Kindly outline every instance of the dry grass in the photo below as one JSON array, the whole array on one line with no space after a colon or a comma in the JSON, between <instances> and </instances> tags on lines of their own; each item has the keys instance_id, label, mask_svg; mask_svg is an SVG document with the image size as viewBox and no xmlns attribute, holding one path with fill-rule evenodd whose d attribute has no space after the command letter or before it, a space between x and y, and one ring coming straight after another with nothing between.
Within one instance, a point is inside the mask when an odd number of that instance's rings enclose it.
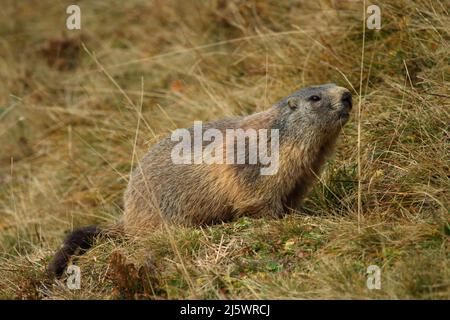
<instances>
[{"instance_id":1,"label":"dry grass","mask_svg":"<svg viewBox=\"0 0 450 320\"><path fill-rule=\"evenodd\" d=\"M382 4L382 31L366 30L363 71L360 79L361 48L363 39L362 2L352 1L107 1L79 1L82 11L82 31L64 31L67 1L6 1L1 7L0 32L0 297L37 299L110 298L277 298L450 299L449 240L450 174L449 9L444 1L417 1L395 0ZM265 109L272 103L301 86L332 81L361 93L360 185L358 189L358 124L355 118L345 128L337 151L305 205L306 214L289 216L280 220L243 220L201 229L175 229L171 240L164 231L138 241L99 239L96 247L77 261L82 270L82 290L70 291L62 284L48 284L43 270L68 229L81 225L114 223L121 215L121 198L131 167L158 138L175 128L190 126L194 120L207 120ZM366 268L373 263L382 268L382 290L366 289ZM358 223L358 194L360 198L361 215Z\"/></svg>"}]
</instances>

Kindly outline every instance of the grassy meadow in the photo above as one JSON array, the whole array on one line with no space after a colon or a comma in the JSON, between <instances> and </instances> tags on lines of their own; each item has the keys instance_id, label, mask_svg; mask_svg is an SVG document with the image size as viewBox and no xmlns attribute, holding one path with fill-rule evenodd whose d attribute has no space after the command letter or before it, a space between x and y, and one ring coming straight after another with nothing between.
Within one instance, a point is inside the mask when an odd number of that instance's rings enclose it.
<instances>
[{"instance_id":1,"label":"grassy meadow","mask_svg":"<svg viewBox=\"0 0 450 320\"><path fill-rule=\"evenodd\" d=\"M450 6L443 0L393 0L380 2L382 30L365 29L364 1L351 0L287 1L189 0L75 1L81 7L81 30L66 30L66 9L73 1L27 1L3 0L0 23L0 299L444 299L450 299ZM304 205L304 211L278 220L244 218L234 222L199 228L172 228L141 239L97 239L95 247L75 262L81 269L81 290L69 290L64 281L49 282L44 269L70 229L91 224L111 225L122 216L122 195L131 170L151 145L176 128L190 127L195 119L205 121L264 110L284 96L304 86L331 82L350 88L354 98L353 114L339 140L337 149ZM372 264L381 268L381 290L368 290L366 270Z\"/></svg>"}]
</instances>

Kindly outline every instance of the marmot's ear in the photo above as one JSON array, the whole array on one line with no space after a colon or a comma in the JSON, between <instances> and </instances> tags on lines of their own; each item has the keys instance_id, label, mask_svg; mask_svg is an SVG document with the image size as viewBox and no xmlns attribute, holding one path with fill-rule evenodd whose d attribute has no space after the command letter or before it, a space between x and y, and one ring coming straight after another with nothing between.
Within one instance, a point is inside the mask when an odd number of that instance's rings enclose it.
<instances>
[{"instance_id":1,"label":"marmot's ear","mask_svg":"<svg viewBox=\"0 0 450 320\"><path fill-rule=\"evenodd\" d=\"M288 105L291 110L294 110L298 108L298 105L296 99L291 97L291 98L288 99L287 102Z\"/></svg>"}]
</instances>

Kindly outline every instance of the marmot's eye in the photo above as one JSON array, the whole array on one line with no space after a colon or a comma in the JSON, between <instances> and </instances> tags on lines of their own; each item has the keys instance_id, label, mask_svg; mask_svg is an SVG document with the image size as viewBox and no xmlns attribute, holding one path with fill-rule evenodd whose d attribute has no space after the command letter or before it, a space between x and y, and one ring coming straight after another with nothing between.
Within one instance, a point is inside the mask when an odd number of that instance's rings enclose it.
<instances>
[{"instance_id":1,"label":"marmot's eye","mask_svg":"<svg viewBox=\"0 0 450 320\"><path fill-rule=\"evenodd\" d=\"M309 100L312 101L316 102L321 100L321 99L320 97L316 95L311 95L313 96L309 97Z\"/></svg>"}]
</instances>

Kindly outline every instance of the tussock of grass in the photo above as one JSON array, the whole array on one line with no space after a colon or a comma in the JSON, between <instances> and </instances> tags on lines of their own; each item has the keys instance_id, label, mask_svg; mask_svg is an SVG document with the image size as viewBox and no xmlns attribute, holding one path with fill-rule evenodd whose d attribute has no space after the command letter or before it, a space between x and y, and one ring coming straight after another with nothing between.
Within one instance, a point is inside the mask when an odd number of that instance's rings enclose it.
<instances>
[{"instance_id":1,"label":"tussock of grass","mask_svg":"<svg viewBox=\"0 0 450 320\"><path fill-rule=\"evenodd\" d=\"M449 170L449 12L443 1L393 1L381 4L382 30L366 30L363 76L360 80L363 4L347 1L284 2L224 1L134 1L82 2L82 31L64 31L66 3L50 1L18 2L11 0L2 6L4 18L0 23L0 287L0 297L17 299L132 298L170 299L175 298L287 298L450 299L449 240ZM190 126L194 120L208 120L261 110L297 88L311 84L334 82L353 89L356 99L362 82L361 152L361 218L358 232L357 122L353 119L344 129L335 158L330 160L320 180L305 202L305 212L278 220L254 220L245 218L235 222L203 228L171 228L171 240L163 230L143 239L98 239L96 246L76 262L82 269L82 290L71 291L62 283L48 283L43 270L68 229L88 224L109 224L121 217L123 193L133 160L139 159L152 143L175 128ZM366 268L374 263L382 269L382 289L369 291L366 287Z\"/></svg>"}]
</instances>

